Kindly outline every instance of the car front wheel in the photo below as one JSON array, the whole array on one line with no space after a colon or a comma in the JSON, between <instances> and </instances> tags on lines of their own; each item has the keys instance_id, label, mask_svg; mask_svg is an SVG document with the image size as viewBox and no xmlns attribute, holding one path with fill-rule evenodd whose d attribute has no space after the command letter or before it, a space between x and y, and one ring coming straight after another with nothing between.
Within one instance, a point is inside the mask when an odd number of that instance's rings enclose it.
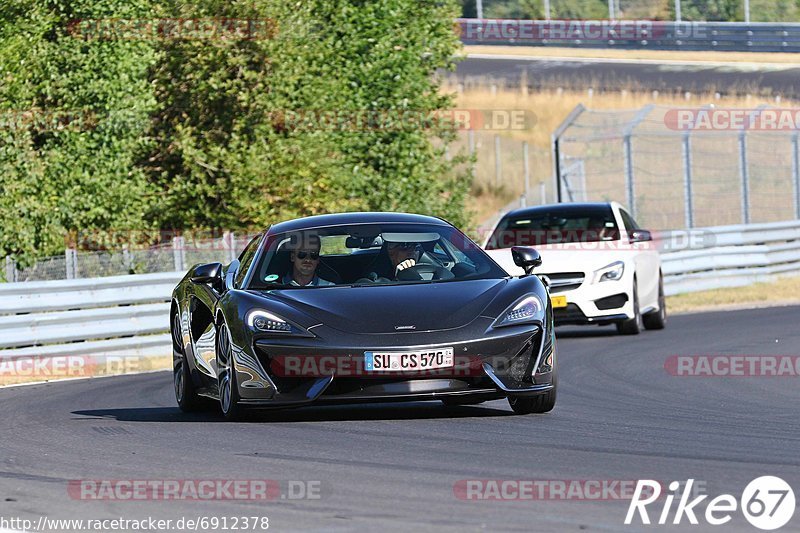
<instances>
[{"instance_id":1,"label":"car front wheel","mask_svg":"<svg viewBox=\"0 0 800 533\"><path fill-rule=\"evenodd\" d=\"M237 420L241 418L243 414L243 409L239 402L240 399L239 394L234 359L227 327L224 324L219 327L217 337L217 358L219 366L218 377L218 389L220 408L224 417L228 420Z\"/></svg>"},{"instance_id":2,"label":"car front wheel","mask_svg":"<svg viewBox=\"0 0 800 533\"><path fill-rule=\"evenodd\" d=\"M640 333L644 328L643 319L640 310L638 294L638 286L635 278L634 278L632 290L633 310L634 315L632 318L621 321L616 324L618 334L631 335L635 335Z\"/></svg>"},{"instance_id":3,"label":"car front wheel","mask_svg":"<svg viewBox=\"0 0 800 533\"><path fill-rule=\"evenodd\" d=\"M173 371L173 382L175 395L178 406L184 412L193 412L203 410L208 408L208 400L198 395L191 375L190 370L182 344L180 318L177 313L173 315L172 327L171 329L173 344L173 348L180 357L175 363Z\"/></svg>"},{"instance_id":4,"label":"car front wheel","mask_svg":"<svg viewBox=\"0 0 800 533\"><path fill-rule=\"evenodd\" d=\"M659 308L657 311L644 315L643 319L644 327L649 330L657 330L665 328L667 317L666 303L663 282L663 276L659 275L659 285L658 302Z\"/></svg>"},{"instance_id":5,"label":"car front wheel","mask_svg":"<svg viewBox=\"0 0 800 533\"><path fill-rule=\"evenodd\" d=\"M554 407L556 402L558 378L556 369L554 367L553 382L553 388L546 393L531 397L520 397L508 396L508 403L515 414L524 415L529 414L550 412Z\"/></svg>"}]
</instances>

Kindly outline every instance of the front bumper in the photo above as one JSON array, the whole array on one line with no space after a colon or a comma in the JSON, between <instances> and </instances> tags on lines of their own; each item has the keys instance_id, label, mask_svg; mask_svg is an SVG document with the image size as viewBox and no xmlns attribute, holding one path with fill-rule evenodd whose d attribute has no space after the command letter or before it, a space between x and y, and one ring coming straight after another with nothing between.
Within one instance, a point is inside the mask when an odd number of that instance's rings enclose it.
<instances>
[{"instance_id":1,"label":"front bumper","mask_svg":"<svg viewBox=\"0 0 800 533\"><path fill-rule=\"evenodd\" d=\"M433 400L449 397L465 397L482 400L495 399L513 395L524 396L543 394L552 389L552 370L555 356L554 335L540 326L518 326L509 328L501 334L467 341L432 344L424 343L425 334L409 334L406 338L414 342L408 346L375 345L376 336L356 336L349 347L314 346L319 339L259 339L253 345L255 357L236 357L236 365L242 405L258 407L290 407L318 403L350 403L423 400ZM355 363L363 360L365 351L399 351L439 347L453 347L455 366L447 369L378 374L366 372ZM285 362L296 357L299 363L291 367L301 372L288 373Z\"/></svg>"},{"instance_id":2,"label":"front bumper","mask_svg":"<svg viewBox=\"0 0 800 533\"><path fill-rule=\"evenodd\" d=\"M566 298L567 307L553 307L553 313L555 325L609 324L628 319L633 318L632 280L628 278L628 271L620 280L595 283L591 282L592 273L586 273L586 278L577 288L561 291L555 286L551 292L552 297L562 296Z\"/></svg>"}]
</instances>

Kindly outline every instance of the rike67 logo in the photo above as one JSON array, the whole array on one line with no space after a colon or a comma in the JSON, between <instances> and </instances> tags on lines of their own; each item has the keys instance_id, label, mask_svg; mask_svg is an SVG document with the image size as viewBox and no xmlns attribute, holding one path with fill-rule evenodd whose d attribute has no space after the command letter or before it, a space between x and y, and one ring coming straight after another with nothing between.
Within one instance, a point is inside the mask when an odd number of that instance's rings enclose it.
<instances>
[{"instance_id":1,"label":"rike67 logo","mask_svg":"<svg viewBox=\"0 0 800 533\"><path fill-rule=\"evenodd\" d=\"M744 490L739 501L731 494L719 495L707 503L703 514L696 509L709 495L702 495L690 500L694 479L689 479L685 484L675 481L669 484L669 491L664 499L660 514L654 518L659 525L668 524L672 515L671 524L680 525L684 517L692 525L699 525L698 514L710 525L724 525L731 521L735 512L740 509L747 521L753 526L762 530L775 530L784 526L790 521L794 513L796 504L794 493L790 485L780 478L772 476L763 476L751 481ZM626 526L632 524L637 513L642 524L650 526L651 520L647 507L662 497L661 483L653 480L639 480L625 519ZM677 498L678 502L673 514L672 505ZM678 492L683 487L682 494Z\"/></svg>"}]
</instances>

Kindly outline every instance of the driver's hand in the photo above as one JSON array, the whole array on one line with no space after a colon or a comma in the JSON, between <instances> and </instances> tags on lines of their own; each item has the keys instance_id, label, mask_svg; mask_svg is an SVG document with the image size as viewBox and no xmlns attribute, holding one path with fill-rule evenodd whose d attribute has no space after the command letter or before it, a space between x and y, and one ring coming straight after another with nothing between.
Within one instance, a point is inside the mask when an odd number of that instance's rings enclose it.
<instances>
[{"instance_id":1,"label":"driver's hand","mask_svg":"<svg viewBox=\"0 0 800 533\"><path fill-rule=\"evenodd\" d=\"M413 266L417 263L415 259L407 259L397 265L395 275L400 271Z\"/></svg>"}]
</instances>

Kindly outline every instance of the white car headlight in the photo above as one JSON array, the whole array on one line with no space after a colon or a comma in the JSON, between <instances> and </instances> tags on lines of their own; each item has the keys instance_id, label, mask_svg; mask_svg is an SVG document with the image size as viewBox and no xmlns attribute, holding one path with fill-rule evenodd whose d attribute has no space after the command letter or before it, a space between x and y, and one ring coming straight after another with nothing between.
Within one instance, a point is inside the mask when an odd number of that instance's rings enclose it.
<instances>
[{"instance_id":1,"label":"white car headlight","mask_svg":"<svg viewBox=\"0 0 800 533\"><path fill-rule=\"evenodd\" d=\"M625 266L624 262L620 261L617 261L595 271L594 274L594 283L606 281L616 281L622 278L624 272Z\"/></svg>"},{"instance_id":2,"label":"white car headlight","mask_svg":"<svg viewBox=\"0 0 800 533\"><path fill-rule=\"evenodd\" d=\"M530 323L536 321L544 321L544 305L538 296L534 295L530 295L523 298L511 306L499 316L493 327L497 327Z\"/></svg>"},{"instance_id":3,"label":"white car headlight","mask_svg":"<svg viewBox=\"0 0 800 533\"><path fill-rule=\"evenodd\" d=\"M291 332L292 328L290 324L280 317L264 310L253 310L248 313L247 318L247 325L259 331L268 332Z\"/></svg>"}]
</instances>

